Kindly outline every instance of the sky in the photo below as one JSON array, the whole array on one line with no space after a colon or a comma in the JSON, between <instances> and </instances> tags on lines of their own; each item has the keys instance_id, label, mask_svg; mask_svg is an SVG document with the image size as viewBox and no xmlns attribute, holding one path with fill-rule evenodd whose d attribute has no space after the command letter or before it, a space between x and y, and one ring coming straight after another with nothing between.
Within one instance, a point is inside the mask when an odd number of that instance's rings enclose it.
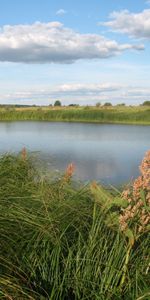
<instances>
[{"instance_id":1,"label":"sky","mask_svg":"<svg viewBox=\"0 0 150 300\"><path fill-rule=\"evenodd\" d=\"M150 1L146 0L131 1L131 0L61 0L28 0L24 1L16 0L0 0L0 104L27 104L46 105L53 104L56 99L60 99L63 105L75 104L86 105L95 105L98 101L102 104L106 102L110 102L114 105L121 103L128 105L138 105L150 99L150 87L149 83L150 73Z\"/></svg>"}]
</instances>

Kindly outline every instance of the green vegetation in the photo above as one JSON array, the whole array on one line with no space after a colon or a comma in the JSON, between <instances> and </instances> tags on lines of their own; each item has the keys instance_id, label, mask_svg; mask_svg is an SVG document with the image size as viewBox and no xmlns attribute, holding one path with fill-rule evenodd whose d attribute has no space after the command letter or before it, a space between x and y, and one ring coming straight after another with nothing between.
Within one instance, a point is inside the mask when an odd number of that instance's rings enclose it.
<instances>
[{"instance_id":1,"label":"green vegetation","mask_svg":"<svg viewBox=\"0 0 150 300\"><path fill-rule=\"evenodd\" d=\"M150 101L145 101L145 103L144 101L142 105L145 106L150 106Z\"/></svg>"},{"instance_id":2,"label":"green vegetation","mask_svg":"<svg viewBox=\"0 0 150 300\"><path fill-rule=\"evenodd\" d=\"M120 300L146 300L150 299L149 281L150 277L150 263L149 214L150 199L148 192L149 179L146 166L150 163L150 155L145 158L141 167L142 175L134 185L122 195L117 191L111 193L94 183L87 186L79 186L72 181L73 165L69 165L64 175L56 180L50 180L40 175L34 167L32 159L28 156L24 148L19 156L7 155L0 158L0 278L0 299L60 300Z\"/></svg>"},{"instance_id":3,"label":"green vegetation","mask_svg":"<svg viewBox=\"0 0 150 300\"><path fill-rule=\"evenodd\" d=\"M86 107L41 107L40 109L36 107L18 108L14 109L14 108L9 109L3 108L0 109L0 121L15 121L19 120L26 121L24 120L49 121L84 122L107 123L112 123L135 124L150 124L150 108L145 106L135 107L113 107L109 106L93 107L88 106Z\"/></svg>"},{"instance_id":4,"label":"green vegetation","mask_svg":"<svg viewBox=\"0 0 150 300\"><path fill-rule=\"evenodd\" d=\"M96 104L96 107L100 107L101 105L100 101L99 103L98 101Z\"/></svg>"},{"instance_id":5,"label":"green vegetation","mask_svg":"<svg viewBox=\"0 0 150 300\"><path fill-rule=\"evenodd\" d=\"M118 103L117 106L122 106L120 107L127 105L124 103Z\"/></svg>"},{"instance_id":6,"label":"green vegetation","mask_svg":"<svg viewBox=\"0 0 150 300\"><path fill-rule=\"evenodd\" d=\"M111 106L113 105L109 102L107 102L103 104L105 105L103 106Z\"/></svg>"},{"instance_id":7,"label":"green vegetation","mask_svg":"<svg viewBox=\"0 0 150 300\"><path fill-rule=\"evenodd\" d=\"M60 100L56 100L54 104L54 106L61 106L61 104Z\"/></svg>"}]
</instances>

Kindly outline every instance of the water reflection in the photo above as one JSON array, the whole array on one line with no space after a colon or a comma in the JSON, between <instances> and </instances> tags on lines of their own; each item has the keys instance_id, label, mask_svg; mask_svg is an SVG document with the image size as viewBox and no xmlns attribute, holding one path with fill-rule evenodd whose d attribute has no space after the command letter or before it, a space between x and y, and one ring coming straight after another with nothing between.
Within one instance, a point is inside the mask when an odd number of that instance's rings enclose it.
<instances>
[{"instance_id":1,"label":"water reflection","mask_svg":"<svg viewBox=\"0 0 150 300\"><path fill-rule=\"evenodd\" d=\"M98 180L104 183L117 184L123 183L130 180L138 175L138 167L142 158L146 150L150 149L150 126L118 125L82 124L70 123L31 122L0 122L0 152L18 152L21 148L25 146L31 151L38 151L41 158L48 168L64 170L67 164L71 162L74 162L76 166L76 177L84 181L93 180Z\"/></svg>"}]
</instances>

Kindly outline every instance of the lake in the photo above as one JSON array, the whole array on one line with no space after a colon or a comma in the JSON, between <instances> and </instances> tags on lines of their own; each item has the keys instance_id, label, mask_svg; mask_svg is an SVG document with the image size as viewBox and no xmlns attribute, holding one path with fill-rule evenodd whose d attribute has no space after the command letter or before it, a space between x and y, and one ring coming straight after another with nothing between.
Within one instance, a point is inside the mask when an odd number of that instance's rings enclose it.
<instances>
[{"instance_id":1,"label":"lake","mask_svg":"<svg viewBox=\"0 0 150 300\"><path fill-rule=\"evenodd\" d=\"M75 177L82 181L97 180L104 184L109 184L116 185L128 182L139 175L139 165L146 151L150 149L150 126L146 126L103 124L67 123L45 122L25 122L0 122L0 153L11 152L18 152L24 147L35 154L39 158L44 167L57 171L58 170L63 171L70 162L74 163L76 167Z\"/></svg>"}]
</instances>

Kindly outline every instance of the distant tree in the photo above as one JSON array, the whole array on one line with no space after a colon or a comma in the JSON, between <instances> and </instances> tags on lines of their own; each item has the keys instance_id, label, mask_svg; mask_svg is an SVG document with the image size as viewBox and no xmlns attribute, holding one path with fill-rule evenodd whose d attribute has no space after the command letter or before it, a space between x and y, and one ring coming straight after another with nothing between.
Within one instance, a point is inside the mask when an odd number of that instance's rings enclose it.
<instances>
[{"instance_id":1,"label":"distant tree","mask_svg":"<svg viewBox=\"0 0 150 300\"><path fill-rule=\"evenodd\" d=\"M109 102L107 102L103 104L105 105L103 106L108 106L106 107L111 106L113 105Z\"/></svg>"},{"instance_id":2,"label":"distant tree","mask_svg":"<svg viewBox=\"0 0 150 300\"><path fill-rule=\"evenodd\" d=\"M142 105L145 106L150 106L150 101L144 101Z\"/></svg>"},{"instance_id":3,"label":"distant tree","mask_svg":"<svg viewBox=\"0 0 150 300\"><path fill-rule=\"evenodd\" d=\"M61 101L60 100L56 100L54 104L54 106L59 106L60 108L61 104Z\"/></svg>"},{"instance_id":4,"label":"distant tree","mask_svg":"<svg viewBox=\"0 0 150 300\"><path fill-rule=\"evenodd\" d=\"M126 106L126 104L124 103L120 103L115 106L120 106L118 107L122 106Z\"/></svg>"},{"instance_id":5,"label":"distant tree","mask_svg":"<svg viewBox=\"0 0 150 300\"><path fill-rule=\"evenodd\" d=\"M100 107L101 105L100 101L99 103L98 101L96 104L96 107Z\"/></svg>"}]
</instances>

